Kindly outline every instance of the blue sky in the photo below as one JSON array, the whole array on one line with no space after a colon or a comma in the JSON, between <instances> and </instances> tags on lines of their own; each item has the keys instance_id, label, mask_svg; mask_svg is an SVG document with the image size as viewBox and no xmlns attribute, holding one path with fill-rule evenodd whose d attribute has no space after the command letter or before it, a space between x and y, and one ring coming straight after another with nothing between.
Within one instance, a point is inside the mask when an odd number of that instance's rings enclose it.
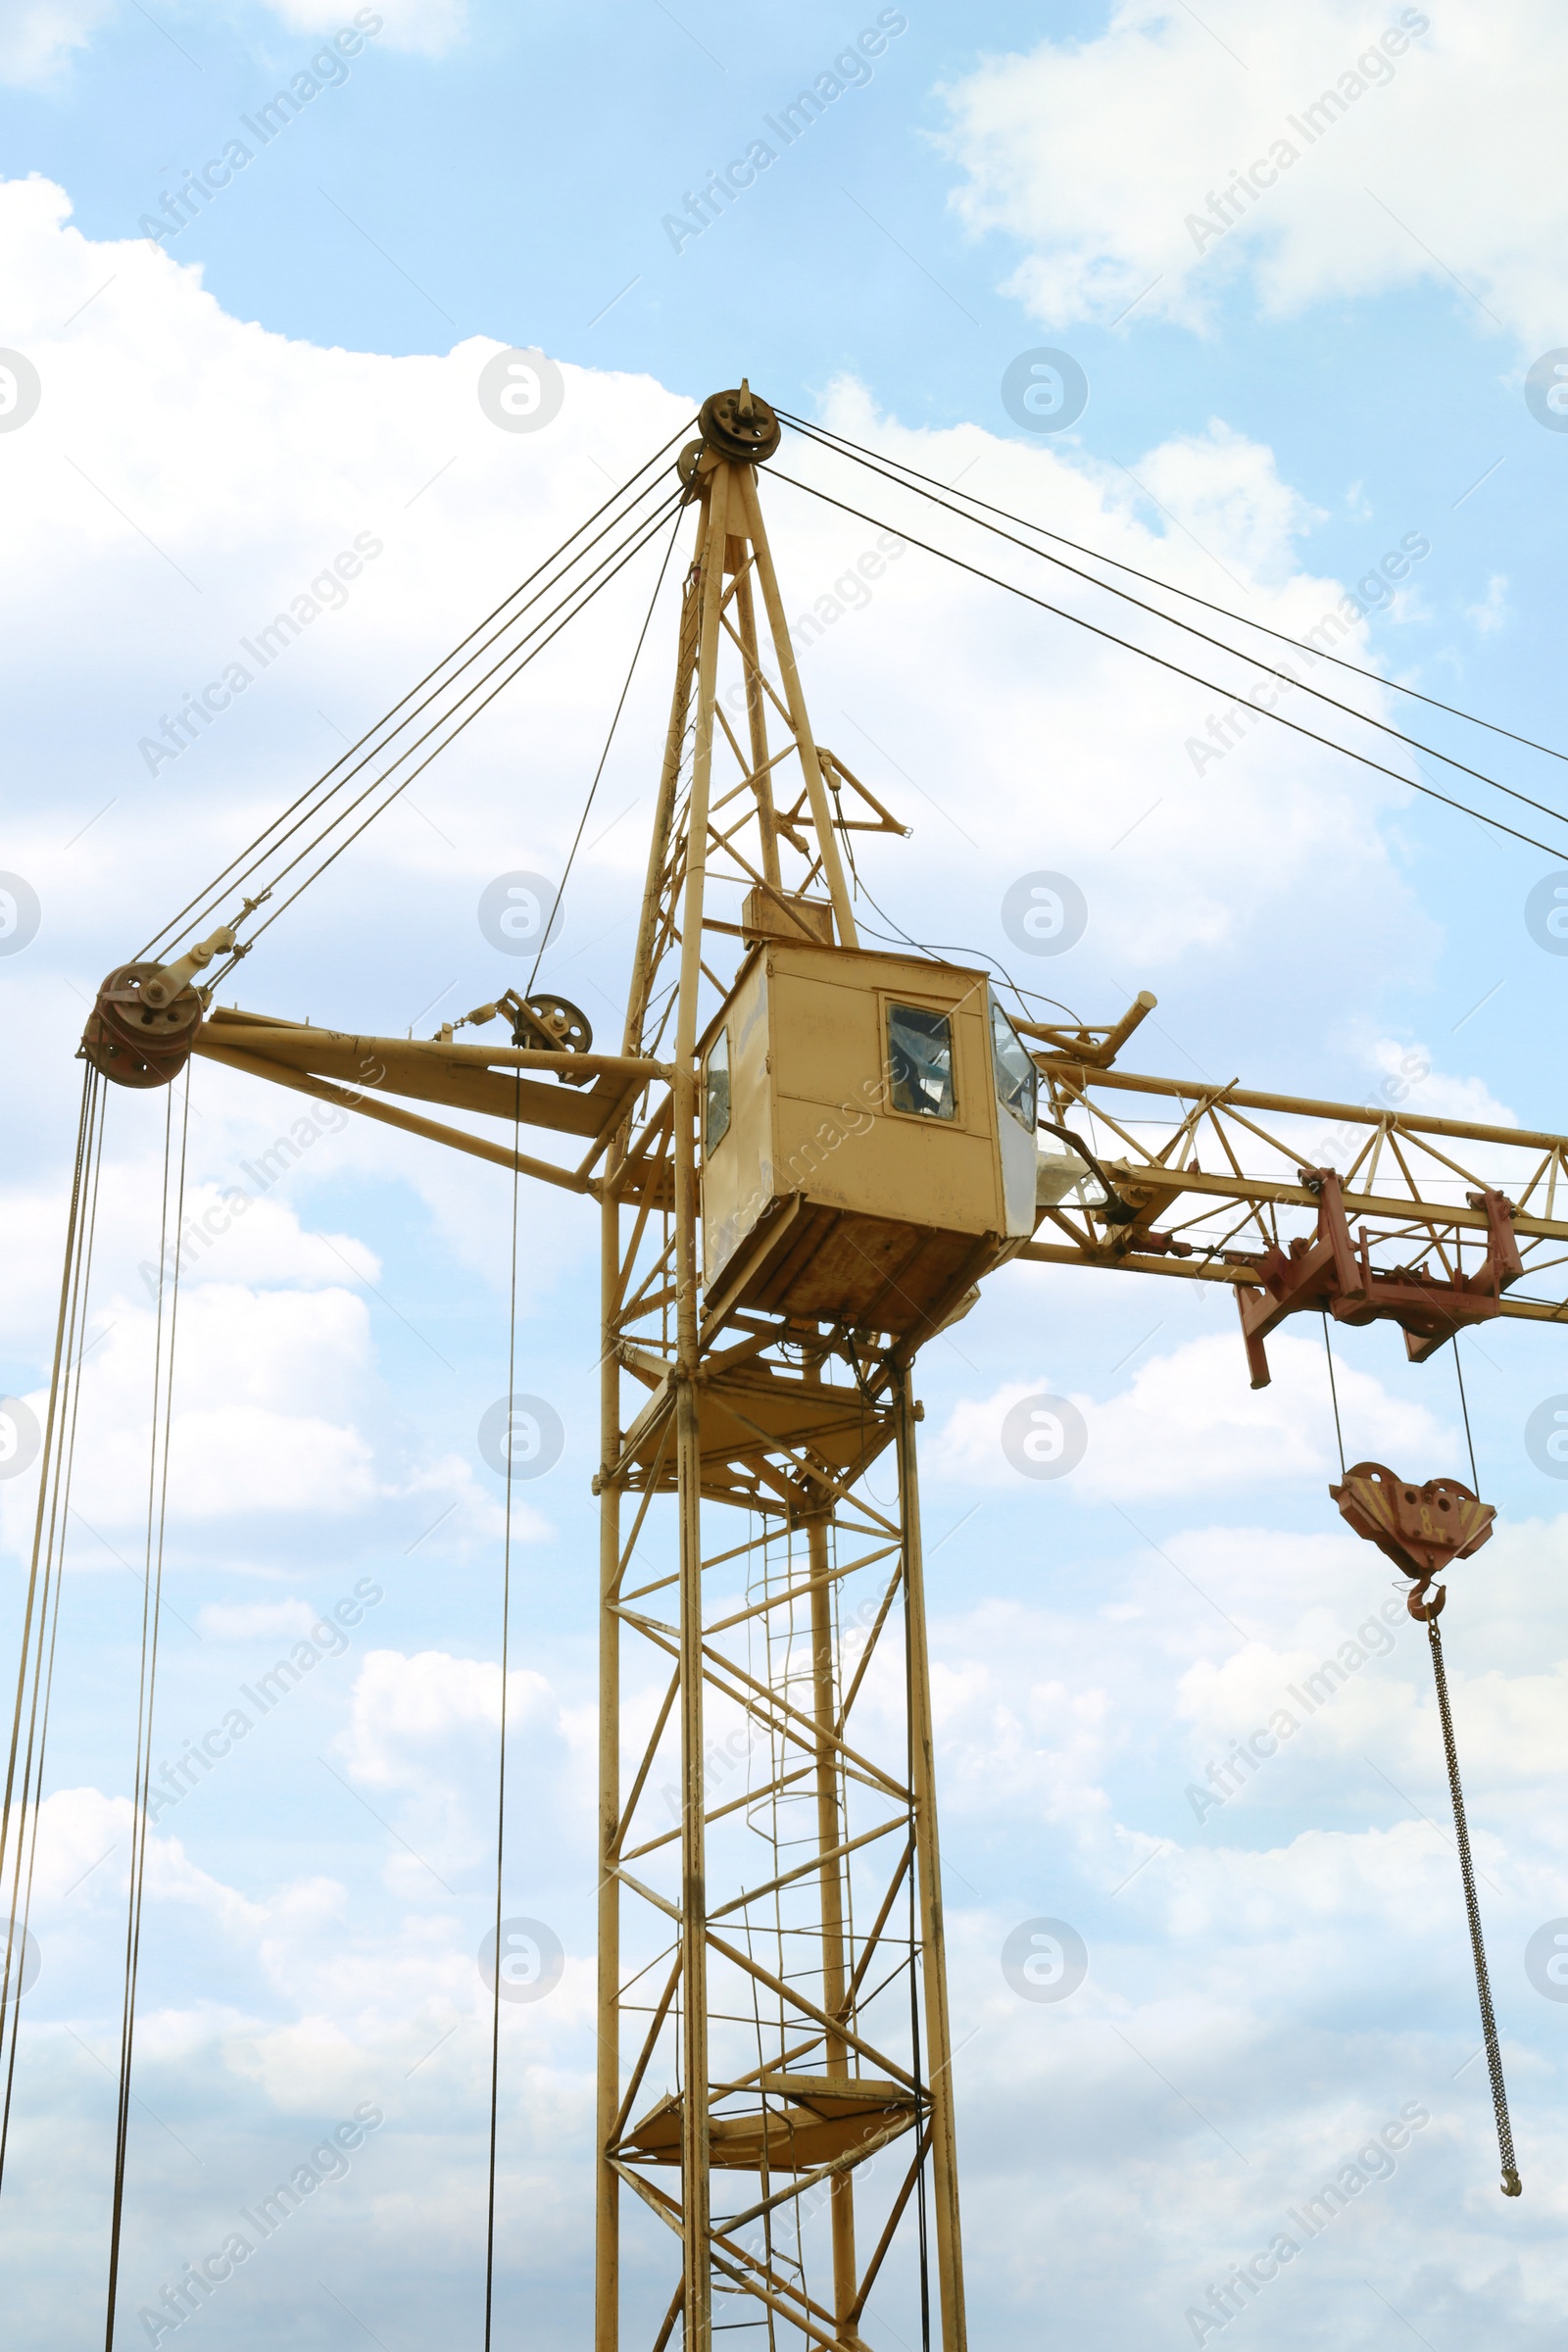
<instances>
[{"instance_id":1,"label":"blue sky","mask_svg":"<svg viewBox=\"0 0 1568 2352\"><path fill-rule=\"evenodd\" d=\"M161 251L143 226L355 15L127 0L20 5L0 31L0 345L36 368L39 409L1 439L9 728L0 869L22 873L43 910L25 952L2 958L17 1110L1 1241L0 1385L36 1401L45 1374L84 1000L163 919L710 392L745 374L778 406L823 419L1271 626L1308 629L1402 542L1427 545L1339 650L1547 745L1566 741L1558 690L1564 433L1543 428L1524 379L1568 338L1554 170L1566 36L1545 0L1400 9L612 10L387 0L345 77L322 89ZM1550 1331L1510 1324L1466 1350L1482 1488L1501 1508L1446 1620L1526 2198L1497 2199L1440 1750L1415 1630L1405 1625L1244 1794L1196 1820L1186 1789L1389 1595L1324 1487L1334 1466L1321 1362L1306 1338L1276 1343L1276 1387L1249 1393L1232 1300L1201 1287L1014 1269L921 1362L957 2065L977 2340L1081 2339L1142 2351L1200 2340L1188 2315L1281 2217L1409 2103L1432 2118L1254 2307L1201 2340L1436 2349L1557 2339L1564 2006L1540 1997L1523 1966L1541 1923L1565 1914L1563 1522L1523 1427L1568 1376ZM322 1128L193 1271L160 1718L167 1755L362 1582L382 1597L225 1763L156 1825L123 2342L148 2340L134 2316L365 2101L387 2119L178 2336L389 2347L474 2334L487 2054L474 1958L487 1905L499 1607L498 1485L474 1442L505 1382L506 1188L381 1130ZM1007 888L1040 868L1084 892L1080 943L1029 975L1092 1020L1151 986L1161 1003L1133 1058L1358 1102L1409 1068L1414 1108L1555 1129L1563 965L1525 927L1552 856L1261 726L1217 762L1192 755L1227 695L1176 682L907 549L802 659L816 730L914 828L866 854L876 899L918 936L1011 956ZM90 1426L72 1551L0 2267L32 2341L91 2341L100 2309L161 1101L117 1097L108 1143ZM566 1428L562 1462L528 1491L514 1626L517 1788L509 1909L549 1922L567 1954L549 2000L507 2014L500 2310L563 2348L584 2339L591 2100L594 1232L568 1200L526 1201L518 1387L549 1397ZM240 968L253 1007L390 1032L432 1026L517 977L475 919L498 873L561 870L653 574L617 589ZM604 1033L623 993L671 639L667 600L602 786L546 976ZM1346 1333L1340 1390L1354 1449L1463 1469L1450 1360L1411 1368L1395 1332ZM865 507L873 526L774 484L767 496L791 612L809 610L890 524L971 550L791 443L778 467ZM306 636L175 762L137 747L359 535L380 551ZM205 1065L193 1095L192 1181L213 1196L290 1129L298 1104ZM1082 1473L1021 1482L994 1432L1012 1397L1039 1386L1078 1398L1091 1431ZM1559 807L1559 763L1374 689L1358 705ZM1090 1951L1084 1987L1057 2007L1019 2002L998 1961L1021 1921L1062 1918ZM538 346L563 371L561 416L536 436L498 433L479 409L484 361ZM1076 423L1026 431L1004 402L1008 367L1064 348L1089 382ZM700 235L666 227L715 172L760 137L782 150ZM766 127L868 27L877 57L786 147ZM25 1480L0 1483L5 1626L21 1593ZM1230 220L1213 200L1284 138L1298 149ZM667 2295L662 2251L635 2241L628 2294L640 2318ZM1311 139L1287 125L1347 75L1360 84ZM1016 555L986 554L1006 577L1100 615Z\"/></svg>"}]
</instances>

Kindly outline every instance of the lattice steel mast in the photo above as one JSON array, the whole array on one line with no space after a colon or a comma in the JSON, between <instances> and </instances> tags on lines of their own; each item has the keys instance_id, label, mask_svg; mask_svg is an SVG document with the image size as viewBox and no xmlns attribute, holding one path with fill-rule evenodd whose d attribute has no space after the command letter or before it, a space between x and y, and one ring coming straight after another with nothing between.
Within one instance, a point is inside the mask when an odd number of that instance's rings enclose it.
<instances>
[{"instance_id":1,"label":"lattice steel mast","mask_svg":"<svg viewBox=\"0 0 1568 2352\"><path fill-rule=\"evenodd\" d=\"M700 1315L699 1036L705 921L720 935L858 947L829 794L843 822L898 829L841 768L811 735L751 465L777 440L770 413L743 391L704 411L705 440L684 457L698 524L622 1050L652 1058L674 1031L673 1086L640 1132L624 1127L604 1177L600 1999L598 2349L618 2346L620 2189L630 2187L680 2238L681 2279L654 2344L710 2342L713 2291L743 2296L812 2342L858 2345L865 2305L929 2158L944 2347L965 2343L911 1405L906 1366L815 1322L737 1308ZM621 1788L621 1647L628 1636L663 1656L670 1680ZM883 1727L858 1747L859 1699L880 1646L892 1651L902 1616L906 1725L890 1751ZM650 1579L635 1572L659 1494L675 1501L674 1565ZM659 1815L656 1760L671 1718L679 1721L679 1828ZM747 1756L743 1801L708 1765L713 1710L729 1740L716 1753ZM873 1503L862 1475L890 1447L897 1458L897 1501ZM710 886L725 879L750 890L741 925L710 912ZM847 1687L841 1632L855 1598L866 1639ZM871 2230L857 2235L857 2188L867 2166L878 2174ZM628 1432L622 1428L621 1374L652 1391ZM714 2219L715 2185L753 2175L758 2193L718 2194L735 2209ZM679 2087L634 2115L662 2062ZM714 792L714 748L732 754L739 784ZM726 705L719 693L721 646L740 673ZM639 1911L634 1949L624 1951L622 1896ZM872 2159L905 2139L893 2180ZM922 2001L918 2037L909 2036L911 1979ZM656 2175L679 2157L678 2198ZM678 1852L678 1882L648 1883ZM913 1928L898 1910L914 1872ZM759 644L755 575L772 661ZM738 2050L748 2002L755 2052ZM784 886L780 848L801 870ZM727 1588L746 1569L742 1605ZM730 1519L716 1544L705 1525Z\"/></svg>"}]
</instances>

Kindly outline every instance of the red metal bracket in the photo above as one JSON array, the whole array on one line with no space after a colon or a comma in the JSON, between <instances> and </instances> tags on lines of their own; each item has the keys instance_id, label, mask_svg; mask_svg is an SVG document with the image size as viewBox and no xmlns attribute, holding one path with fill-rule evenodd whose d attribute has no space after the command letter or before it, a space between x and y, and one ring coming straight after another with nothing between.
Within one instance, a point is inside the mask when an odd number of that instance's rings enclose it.
<instances>
[{"instance_id":1,"label":"red metal bracket","mask_svg":"<svg viewBox=\"0 0 1568 2352\"><path fill-rule=\"evenodd\" d=\"M1422 1622L1436 1616L1445 1604L1446 1592L1442 1588L1428 1600L1427 1587L1455 1560L1469 1557L1491 1539L1495 1508L1479 1501L1471 1490L1455 1479L1436 1478L1418 1488L1404 1483L1384 1465L1369 1461L1356 1464L1330 1493L1347 1522L1359 1536L1373 1543L1414 1582L1406 1600L1411 1615Z\"/></svg>"},{"instance_id":2,"label":"red metal bracket","mask_svg":"<svg viewBox=\"0 0 1568 2352\"><path fill-rule=\"evenodd\" d=\"M1446 1282L1416 1267L1375 1268L1370 1261L1370 1238L1363 1225L1358 1249L1352 1245L1339 1174L1331 1168L1301 1169L1299 1178L1318 1197L1317 1236L1297 1238L1287 1251L1271 1246L1256 1261L1263 1280L1261 1289L1235 1288L1253 1390L1270 1384L1264 1341L1290 1313L1327 1310L1338 1321L1358 1327L1385 1318L1403 1327L1409 1360L1423 1362L1461 1329L1495 1317L1502 1294L1523 1272L1512 1225L1513 1205L1499 1191L1470 1193L1468 1204L1487 1213L1488 1234L1486 1262L1470 1275Z\"/></svg>"}]
</instances>

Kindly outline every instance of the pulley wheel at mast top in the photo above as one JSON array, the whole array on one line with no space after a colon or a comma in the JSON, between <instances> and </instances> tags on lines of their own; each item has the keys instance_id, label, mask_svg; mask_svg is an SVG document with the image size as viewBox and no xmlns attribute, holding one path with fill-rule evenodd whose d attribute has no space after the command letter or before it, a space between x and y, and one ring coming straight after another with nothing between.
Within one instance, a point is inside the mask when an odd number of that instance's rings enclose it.
<instances>
[{"instance_id":1,"label":"pulley wheel at mast top","mask_svg":"<svg viewBox=\"0 0 1568 2352\"><path fill-rule=\"evenodd\" d=\"M731 463L761 463L772 457L780 443L782 427L776 414L766 402L752 392L745 377L738 388L714 393L703 404L698 420L702 441L717 456Z\"/></svg>"}]
</instances>

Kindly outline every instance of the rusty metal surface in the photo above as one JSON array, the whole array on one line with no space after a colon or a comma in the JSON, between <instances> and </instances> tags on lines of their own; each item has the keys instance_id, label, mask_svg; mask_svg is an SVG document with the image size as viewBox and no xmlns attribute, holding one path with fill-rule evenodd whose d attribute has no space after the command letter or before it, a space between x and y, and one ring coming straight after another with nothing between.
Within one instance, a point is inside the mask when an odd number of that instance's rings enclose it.
<instances>
[{"instance_id":1,"label":"rusty metal surface","mask_svg":"<svg viewBox=\"0 0 1568 2352\"><path fill-rule=\"evenodd\" d=\"M112 970L101 986L81 1041L82 1054L108 1079L117 1085L144 1089L170 1084L186 1064L203 1015L203 1003L193 987L184 989L169 1005L156 1008L142 1000L141 985L163 968L155 962L132 962Z\"/></svg>"},{"instance_id":2,"label":"rusty metal surface","mask_svg":"<svg viewBox=\"0 0 1568 2352\"><path fill-rule=\"evenodd\" d=\"M1411 1615L1424 1622L1440 1613L1446 1595L1442 1588L1428 1598L1430 1583L1458 1560L1470 1557L1490 1540L1495 1515L1494 1506L1482 1503L1468 1487L1456 1479L1438 1477L1419 1486L1399 1480L1387 1466L1369 1461L1356 1464L1330 1493L1347 1522L1360 1537L1371 1542L1414 1582L1407 1600Z\"/></svg>"}]
</instances>

